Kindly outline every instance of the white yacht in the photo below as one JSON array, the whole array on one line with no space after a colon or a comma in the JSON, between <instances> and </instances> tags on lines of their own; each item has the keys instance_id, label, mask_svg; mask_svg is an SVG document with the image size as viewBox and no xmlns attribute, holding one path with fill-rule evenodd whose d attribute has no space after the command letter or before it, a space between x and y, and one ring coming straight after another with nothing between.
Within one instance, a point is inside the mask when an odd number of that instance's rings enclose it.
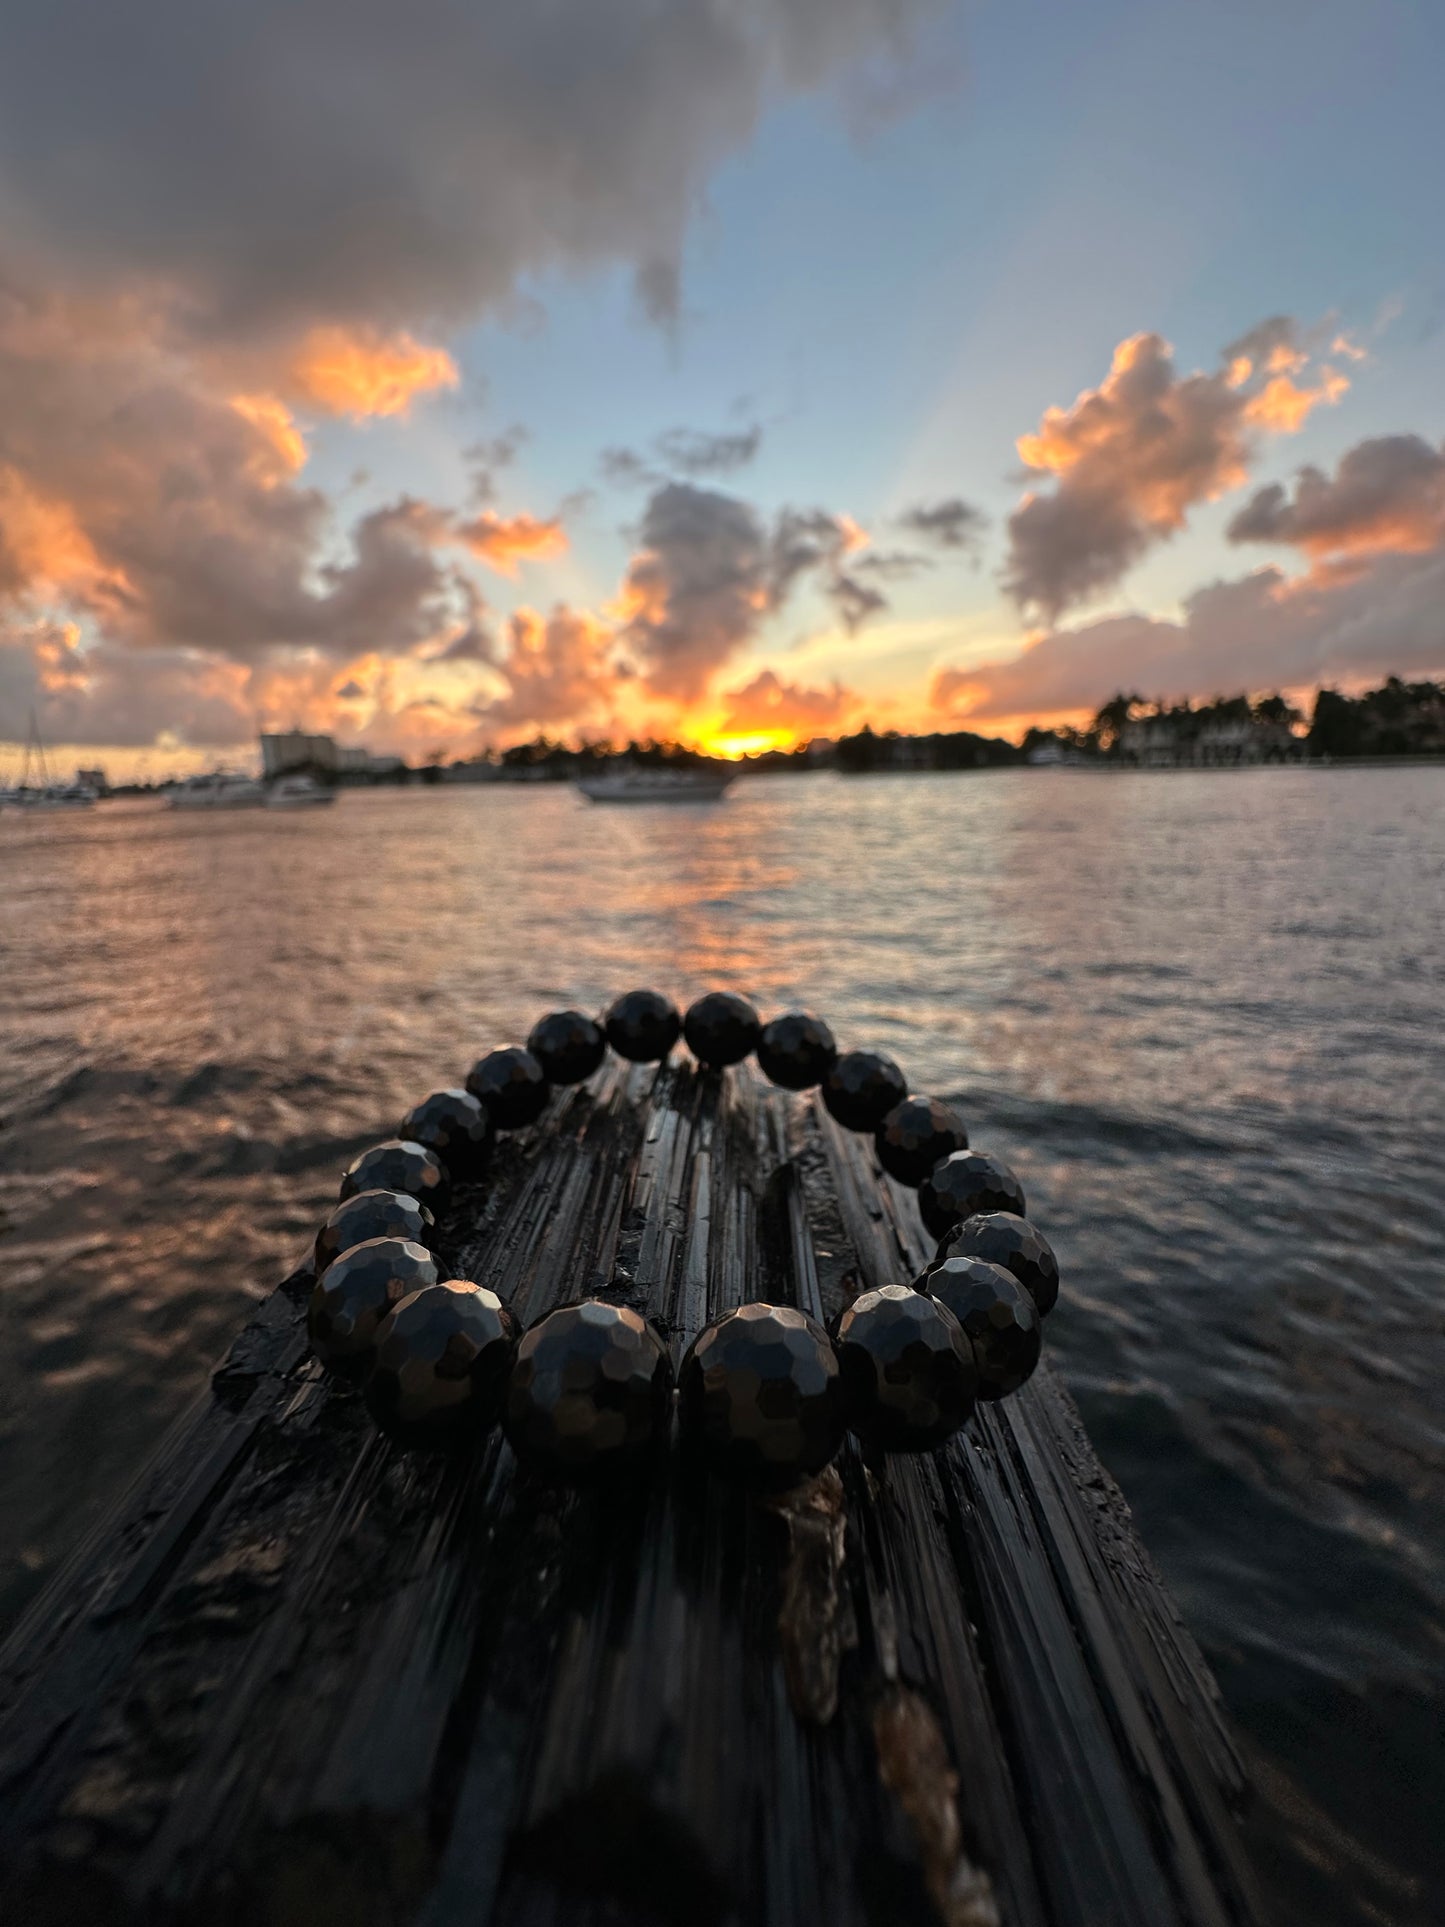
<instances>
[{"instance_id":1,"label":"white yacht","mask_svg":"<svg viewBox=\"0 0 1445 1927\"><path fill-rule=\"evenodd\" d=\"M593 802L711 802L720 800L734 780L734 771L713 768L629 766L610 770L598 775L576 779L578 789Z\"/></svg>"},{"instance_id":2,"label":"white yacht","mask_svg":"<svg viewBox=\"0 0 1445 1927\"><path fill-rule=\"evenodd\" d=\"M266 800L265 790L259 781L240 773L223 770L216 770L189 778L170 791L167 800L170 809L209 810L260 807Z\"/></svg>"},{"instance_id":3,"label":"white yacht","mask_svg":"<svg viewBox=\"0 0 1445 1927\"><path fill-rule=\"evenodd\" d=\"M265 794L265 805L271 809L295 809L329 805L335 802L336 791L321 784L307 774L298 773L280 777Z\"/></svg>"}]
</instances>

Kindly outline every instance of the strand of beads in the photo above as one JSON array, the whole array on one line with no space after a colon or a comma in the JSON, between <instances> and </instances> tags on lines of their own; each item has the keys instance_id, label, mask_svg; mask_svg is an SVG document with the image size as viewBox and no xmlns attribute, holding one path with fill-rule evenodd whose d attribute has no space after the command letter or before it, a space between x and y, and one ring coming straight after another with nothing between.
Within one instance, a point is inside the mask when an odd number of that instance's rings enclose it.
<instances>
[{"instance_id":1,"label":"strand of beads","mask_svg":"<svg viewBox=\"0 0 1445 1927\"><path fill-rule=\"evenodd\" d=\"M1040 1358L1042 1320L1058 1299L1058 1265L1046 1240L1028 1221L1022 1184L1002 1161L970 1148L962 1118L945 1101L912 1093L893 1058L869 1049L839 1053L830 1027L811 1013L790 1011L765 1024L742 996L713 991L682 1012L660 992L638 989L616 999L599 1022L570 1009L537 1022L523 1047L496 1049L476 1062L462 1087L435 1092L406 1115L399 1136L365 1151L343 1175L340 1202L318 1234L309 1330L314 1351L331 1370L358 1380L375 1421L403 1444L440 1448L465 1444L499 1423L520 1458L558 1477L581 1479L632 1467L666 1445L675 1420L682 1449L712 1469L756 1483L786 1484L826 1466L850 1429L872 1451L922 1451L938 1446L966 1423L978 1400L1000 1399L1025 1382ZM552 1089L585 1082L612 1052L632 1063L662 1062L681 1038L706 1070L724 1069L754 1054L765 1077L791 1092L817 1088L827 1112L844 1128L871 1134L882 1169L916 1191L925 1226L940 1240L934 1258L911 1286L887 1286L860 1294L827 1331L796 1307L750 1302L714 1320L691 1342L675 1374L665 1335L634 1309L596 1298L554 1308L522 1334L495 1292L463 1280L441 1280L430 1246L453 1183L474 1183L484 1174L497 1132L521 1129L543 1115Z\"/></svg>"}]
</instances>

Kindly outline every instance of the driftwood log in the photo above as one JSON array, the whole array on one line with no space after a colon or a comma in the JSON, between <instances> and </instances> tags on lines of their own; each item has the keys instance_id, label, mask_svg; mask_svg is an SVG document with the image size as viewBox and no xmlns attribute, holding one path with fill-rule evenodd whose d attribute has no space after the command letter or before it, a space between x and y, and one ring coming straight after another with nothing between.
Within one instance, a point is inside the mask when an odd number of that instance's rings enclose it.
<instances>
[{"instance_id":1,"label":"driftwood log","mask_svg":"<svg viewBox=\"0 0 1445 1927\"><path fill-rule=\"evenodd\" d=\"M661 1466L652 1487L615 1496L559 1492L521 1471L497 1435L463 1465L403 1454L372 1431L356 1394L330 1381L306 1354L304 1268L266 1300L128 1499L79 1549L0 1653L0 1911L18 1923L418 1924L665 1923L859 1927L1221 1927L1258 1918L1234 1817L1245 1786L1211 1683L1059 1381L1046 1369L938 1454L866 1464L852 1445L825 1475L771 1502ZM607 1292L661 1319L681 1347L715 1311L760 1296L829 1316L861 1288L911 1278L930 1247L913 1202L815 1102L768 1088L746 1070L707 1076L676 1060L660 1069L611 1065L502 1147L485 1184L458 1196L440 1237L444 1271L492 1284L525 1322L565 1298Z\"/></svg>"}]
</instances>

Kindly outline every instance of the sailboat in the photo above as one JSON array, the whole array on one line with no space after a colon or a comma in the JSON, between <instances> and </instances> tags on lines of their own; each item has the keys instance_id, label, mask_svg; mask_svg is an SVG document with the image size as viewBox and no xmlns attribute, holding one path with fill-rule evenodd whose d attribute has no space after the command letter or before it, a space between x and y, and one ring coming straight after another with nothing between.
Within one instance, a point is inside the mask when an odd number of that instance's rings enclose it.
<instances>
[{"instance_id":1,"label":"sailboat","mask_svg":"<svg viewBox=\"0 0 1445 1927\"><path fill-rule=\"evenodd\" d=\"M0 793L0 804L31 810L56 810L89 807L97 800L95 790L78 782L62 784L51 776L34 709L29 714L29 727L19 785Z\"/></svg>"}]
</instances>

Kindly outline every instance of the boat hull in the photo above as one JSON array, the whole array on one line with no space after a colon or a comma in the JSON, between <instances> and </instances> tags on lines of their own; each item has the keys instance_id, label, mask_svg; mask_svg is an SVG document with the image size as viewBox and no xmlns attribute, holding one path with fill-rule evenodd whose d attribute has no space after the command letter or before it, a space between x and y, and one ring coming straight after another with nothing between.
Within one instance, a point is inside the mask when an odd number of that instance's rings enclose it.
<instances>
[{"instance_id":1,"label":"boat hull","mask_svg":"<svg viewBox=\"0 0 1445 1927\"><path fill-rule=\"evenodd\" d=\"M641 776L578 778L577 787L589 800L598 803L713 803L722 799L734 778L730 776L690 775L666 782L651 781Z\"/></svg>"}]
</instances>

